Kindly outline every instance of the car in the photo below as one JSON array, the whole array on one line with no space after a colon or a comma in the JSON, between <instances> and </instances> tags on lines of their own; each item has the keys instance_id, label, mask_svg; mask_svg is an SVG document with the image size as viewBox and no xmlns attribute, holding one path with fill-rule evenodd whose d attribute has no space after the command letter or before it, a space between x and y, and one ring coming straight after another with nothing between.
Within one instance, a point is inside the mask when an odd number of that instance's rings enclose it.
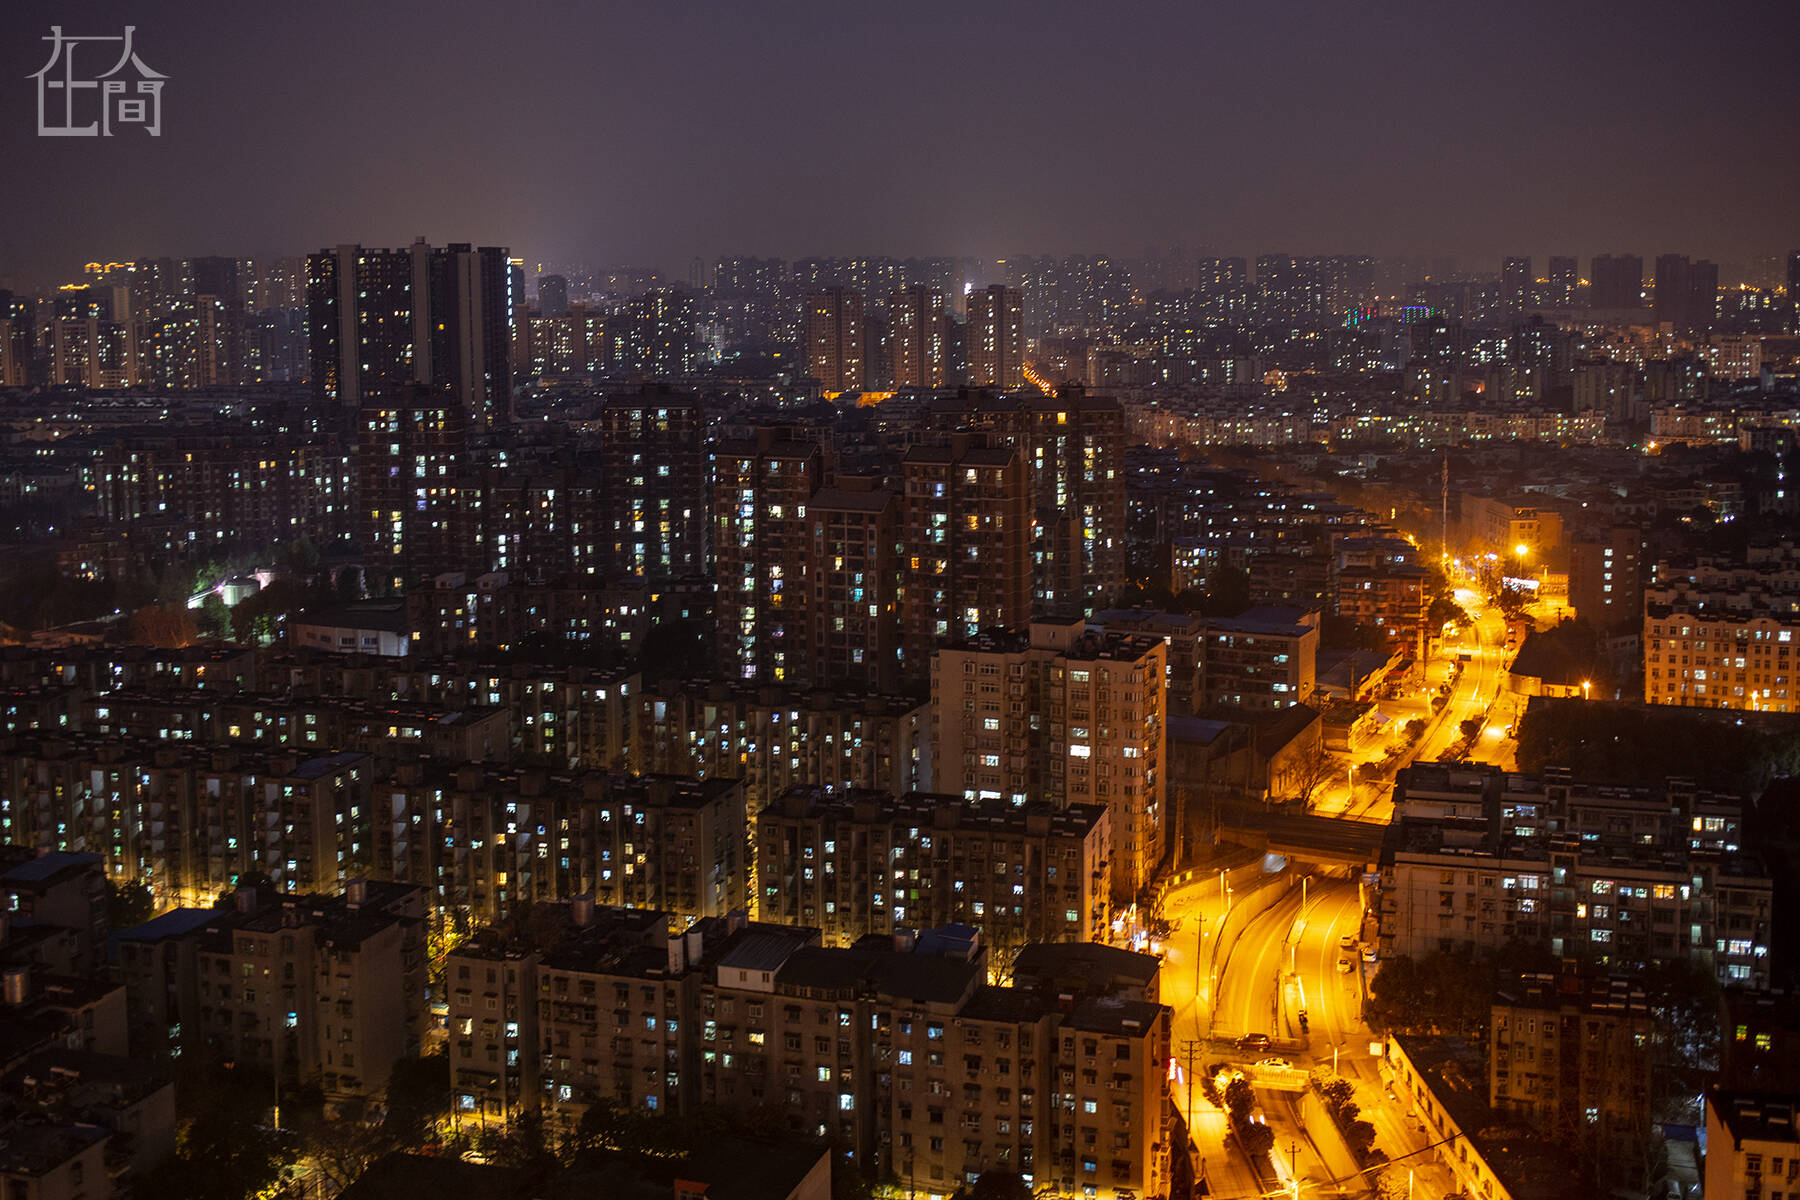
<instances>
[{"instance_id":1,"label":"car","mask_svg":"<svg viewBox=\"0 0 1800 1200\"><path fill-rule=\"evenodd\" d=\"M1354 951L1357 946L1357 940L1355 937L1346 935L1340 939L1339 944L1340 949L1346 951Z\"/></svg>"},{"instance_id":2,"label":"car","mask_svg":"<svg viewBox=\"0 0 1800 1200\"><path fill-rule=\"evenodd\" d=\"M1373 964L1378 961L1378 957L1377 950L1372 946L1363 948L1361 957L1364 963Z\"/></svg>"},{"instance_id":3,"label":"car","mask_svg":"<svg viewBox=\"0 0 1800 1200\"><path fill-rule=\"evenodd\" d=\"M1354 968L1350 959L1346 958L1339 958L1336 963L1336 969L1339 974L1347 974L1352 972Z\"/></svg>"},{"instance_id":4,"label":"car","mask_svg":"<svg viewBox=\"0 0 1800 1200\"><path fill-rule=\"evenodd\" d=\"M1259 1033L1243 1035L1237 1041L1236 1045L1240 1050L1253 1051L1265 1051L1271 1048L1271 1040L1268 1035Z\"/></svg>"},{"instance_id":5,"label":"car","mask_svg":"<svg viewBox=\"0 0 1800 1200\"><path fill-rule=\"evenodd\" d=\"M1277 1057L1271 1057L1258 1061L1256 1067L1269 1070L1293 1070L1293 1064L1285 1059Z\"/></svg>"}]
</instances>

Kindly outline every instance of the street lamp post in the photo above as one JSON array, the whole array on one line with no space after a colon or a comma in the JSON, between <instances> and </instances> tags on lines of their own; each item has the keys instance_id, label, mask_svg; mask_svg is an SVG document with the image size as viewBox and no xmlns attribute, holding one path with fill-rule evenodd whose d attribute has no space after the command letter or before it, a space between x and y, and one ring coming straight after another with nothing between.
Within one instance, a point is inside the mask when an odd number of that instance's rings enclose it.
<instances>
[{"instance_id":1,"label":"street lamp post","mask_svg":"<svg viewBox=\"0 0 1800 1200\"><path fill-rule=\"evenodd\" d=\"M1591 680L1584 679L1581 684L1585 701L1591 699Z\"/></svg>"}]
</instances>

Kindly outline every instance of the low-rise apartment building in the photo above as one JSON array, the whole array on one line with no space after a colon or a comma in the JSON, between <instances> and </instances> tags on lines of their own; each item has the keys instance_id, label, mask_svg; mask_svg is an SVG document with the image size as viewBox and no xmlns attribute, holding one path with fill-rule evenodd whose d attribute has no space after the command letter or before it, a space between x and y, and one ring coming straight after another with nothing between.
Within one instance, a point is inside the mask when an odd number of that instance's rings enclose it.
<instances>
[{"instance_id":1,"label":"low-rise apartment building","mask_svg":"<svg viewBox=\"0 0 1800 1200\"><path fill-rule=\"evenodd\" d=\"M1514 940L1545 947L1556 956L1611 968L1682 960L1714 972L1722 984L1758 988L1770 985L1771 880L1741 836L1742 804L1673 779L1657 790L1576 782L1564 771L1531 778L1471 764L1429 763L1409 767L1396 784L1394 818L1382 847L1380 933L1383 953L1419 956L1432 950L1467 947L1497 950Z\"/></svg>"},{"instance_id":2,"label":"low-rise apartment building","mask_svg":"<svg viewBox=\"0 0 1800 1200\"><path fill-rule=\"evenodd\" d=\"M1020 947L1033 942L1093 940L1104 932L1110 903L1110 845L1107 809L1097 805L1074 805L1059 811L1042 801L1023 806L924 793L901 796L876 791L797 788L763 811L758 820L758 912L761 919L819 927L825 946L850 945L868 934L891 935L899 928L964 924L977 928L991 954L1005 966Z\"/></svg>"}]
</instances>

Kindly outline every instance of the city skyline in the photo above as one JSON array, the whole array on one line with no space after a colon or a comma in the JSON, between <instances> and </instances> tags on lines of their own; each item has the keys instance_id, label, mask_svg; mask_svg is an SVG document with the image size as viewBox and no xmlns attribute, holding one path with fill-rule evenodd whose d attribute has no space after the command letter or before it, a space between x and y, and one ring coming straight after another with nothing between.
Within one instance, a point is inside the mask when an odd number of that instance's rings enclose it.
<instances>
[{"instance_id":1,"label":"city skyline","mask_svg":"<svg viewBox=\"0 0 1800 1200\"><path fill-rule=\"evenodd\" d=\"M1800 121L1786 76L1800 21L1794 0L1624 6L986 3L877 6L342 0L276 8L202 0L15 0L0 22L0 836L0 1195L9 1200L544 1200L1251 1200L1800 1200L1800 297Z\"/></svg>"},{"instance_id":2,"label":"city skyline","mask_svg":"<svg viewBox=\"0 0 1800 1200\"><path fill-rule=\"evenodd\" d=\"M925 5L905 20L805 6L773 15L726 7L678 15L619 9L498 16L473 7L323 6L273 22L217 4L147 8L105 4L83 10L79 32L52 4L17 4L8 14L0 64L16 81L0 144L17 173L0 258L23 283L143 252L280 254L357 240L403 246L421 234L512 246L535 260L647 263L672 273L733 248L783 256L882 252L995 256L1037 247L1053 253L1134 253L1146 244L1389 256L1400 252L1491 262L1522 252L1678 251L1735 264L1800 243L1792 205L1800 167L1771 148L1800 141L1800 120L1779 104L1741 106L1722 122L1717 99L1753 73L1737 32L1748 23L1759 43L1791 44L1800 27L1793 8L1752 2L1696 26L1673 5L1642 6L1628 20L1542 7L1488 13L1393 8L1379 15L1304 3L1247 13L1156 12L1158 37L1044 6L972 13ZM54 23L74 34L136 25L140 53L168 79L161 137L127 131L104 141L33 136L29 76L43 66L44 37ZM360 76L358 54L372 46L406 47ZM885 60L911 69L889 82Z\"/></svg>"}]
</instances>

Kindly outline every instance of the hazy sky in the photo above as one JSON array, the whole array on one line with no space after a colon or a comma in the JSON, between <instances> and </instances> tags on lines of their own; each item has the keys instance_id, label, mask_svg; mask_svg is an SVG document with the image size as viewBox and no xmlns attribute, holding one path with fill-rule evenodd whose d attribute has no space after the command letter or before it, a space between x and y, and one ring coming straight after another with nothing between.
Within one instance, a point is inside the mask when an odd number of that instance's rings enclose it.
<instances>
[{"instance_id":1,"label":"hazy sky","mask_svg":"<svg viewBox=\"0 0 1800 1200\"><path fill-rule=\"evenodd\" d=\"M66 277L89 258L298 253L336 242L467 241L508 245L529 259L645 264L684 273L691 255L1137 252L1150 243L1256 251L1452 254L1487 268L1509 253L1569 253L1678 251L1735 262L1800 246L1800 107L1794 101L1800 1L1592 4L1576 2L1140 3L1130 0L926 3L553 3L211 0L7 0L0 8L0 280ZM36 82L52 23L72 34L115 34L132 22L143 62L167 75L162 138L127 129L110 139L36 137Z\"/></svg>"}]
</instances>

